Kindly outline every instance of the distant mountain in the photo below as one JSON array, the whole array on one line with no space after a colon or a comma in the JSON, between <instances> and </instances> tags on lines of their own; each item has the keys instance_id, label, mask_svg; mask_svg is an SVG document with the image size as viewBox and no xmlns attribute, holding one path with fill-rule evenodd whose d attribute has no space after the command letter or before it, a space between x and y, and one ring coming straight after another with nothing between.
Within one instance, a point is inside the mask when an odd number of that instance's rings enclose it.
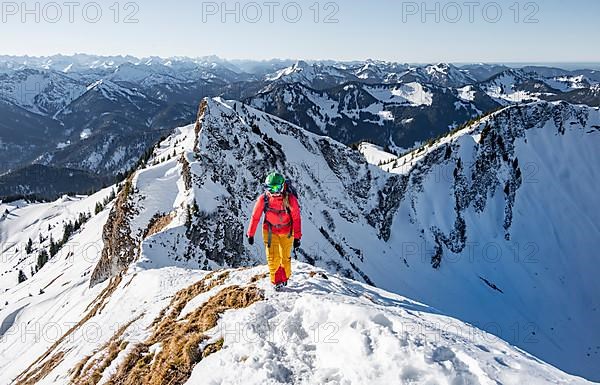
<instances>
[{"instance_id":1,"label":"distant mountain","mask_svg":"<svg viewBox=\"0 0 600 385\"><path fill-rule=\"evenodd\" d=\"M537 72L527 72L523 69L510 69L500 73L489 79L476 85L499 103L506 105L516 103L523 103L540 100L546 100L550 101L563 100L575 104L584 104L592 106L599 106L595 93L598 83L587 78L583 75L561 75L552 70L547 72L551 77L541 75Z\"/></svg>"},{"instance_id":2,"label":"distant mountain","mask_svg":"<svg viewBox=\"0 0 600 385\"><path fill-rule=\"evenodd\" d=\"M411 148L416 144L443 133L469 120L485 111L489 111L500 106L481 91L448 90L442 87L415 82L395 84L368 84L357 82L352 82L329 89L317 91L299 83L280 85L246 100L252 106L273 114L318 134L327 135L346 144L367 140L399 150Z\"/></svg>"},{"instance_id":3,"label":"distant mountain","mask_svg":"<svg viewBox=\"0 0 600 385\"><path fill-rule=\"evenodd\" d=\"M78 55L56 57L16 57L0 56L0 111L4 119L0 124L0 173L18 169L34 163L76 169L110 177L127 169L170 128L194 121L198 99L215 96L245 101L316 133L328 135L347 144L367 140L399 152L444 133L467 122L475 116L495 110L498 106L540 100L564 100L574 104L600 105L596 91L600 76L596 70L565 70L540 66L517 69L485 64L457 66L451 64L413 65L373 60L345 62L275 60L260 62L238 60L230 61L213 56L197 58L175 58Z\"/></svg>"},{"instance_id":4,"label":"distant mountain","mask_svg":"<svg viewBox=\"0 0 600 385\"><path fill-rule=\"evenodd\" d=\"M0 141L0 174L20 167L33 161L41 154L45 151L49 151L54 149L58 140L63 136L63 131L60 123L44 115L35 114L20 107L14 104L5 102L0 100Z\"/></svg>"},{"instance_id":5,"label":"distant mountain","mask_svg":"<svg viewBox=\"0 0 600 385\"><path fill-rule=\"evenodd\" d=\"M535 76L531 76L521 70L510 69L498 74L484 82L480 86L487 94L499 103L506 105L514 103L525 103L533 101L540 100L543 94L555 94L560 91L553 88Z\"/></svg>"},{"instance_id":6,"label":"distant mountain","mask_svg":"<svg viewBox=\"0 0 600 385\"><path fill-rule=\"evenodd\" d=\"M0 70L11 71L29 68L44 70L48 70L65 73L76 73L87 70L94 69L113 69L122 64L129 62L139 62L140 59L130 56L105 56L82 54L68 55L58 55L42 57L22 56L0 56Z\"/></svg>"},{"instance_id":7,"label":"distant mountain","mask_svg":"<svg viewBox=\"0 0 600 385\"><path fill-rule=\"evenodd\" d=\"M554 67L536 66L527 66L520 68L525 72L530 73L534 73L542 77L548 78L567 77L576 77L583 76L595 82L600 82L600 70L594 69L566 69Z\"/></svg>"},{"instance_id":8,"label":"distant mountain","mask_svg":"<svg viewBox=\"0 0 600 385\"><path fill-rule=\"evenodd\" d=\"M402 76L407 73L410 67L405 64L385 62L381 61L368 60L363 63L360 63L356 65L350 65L347 69L351 71L358 78L362 81L372 83L397 83Z\"/></svg>"},{"instance_id":9,"label":"distant mountain","mask_svg":"<svg viewBox=\"0 0 600 385\"><path fill-rule=\"evenodd\" d=\"M35 114L51 116L61 109L65 107L85 92L86 87L74 79L64 74L54 71L31 69L28 68L9 73L0 73L0 99L13 104Z\"/></svg>"},{"instance_id":10,"label":"distant mountain","mask_svg":"<svg viewBox=\"0 0 600 385\"><path fill-rule=\"evenodd\" d=\"M300 83L304 85L318 90L332 87L352 81L359 80L352 73L344 69L329 65L324 65L319 63L309 64L304 61L298 61L293 66L282 69L273 74L267 75L265 80L270 83L270 88L282 84Z\"/></svg>"},{"instance_id":11,"label":"distant mountain","mask_svg":"<svg viewBox=\"0 0 600 385\"><path fill-rule=\"evenodd\" d=\"M487 80L496 75L510 68L504 65L488 64L479 63L481 64L473 64L463 65L459 67L461 71L467 74L472 78L479 82Z\"/></svg>"},{"instance_id":12,"label":"distant mountain","mask_svg":"<svg viewBox=\"0 0 600 385\"><path fill-rule=\"evenodd\" d=\"M600 84L595 84L588 88L576 88L567 92L557 95L552 95L547 97L546 100L554 101L565 100L575 104L582 104L592 106L600 106Z\"/></svg>"},{"instance_id":13,"label":"distant mountain","mask_svg":"<svg viewBox=\"0 0 600 385\"><path fill-rule=\"evenodd\" d=\"M101 175L112 175L125 172L135 164L141 155L172 127L187 123L194 118L195 109L190 106L181 105L174 107L163 101L150 98L141 92L124 87L110 81L100 81L89 87L87 92L59 113L57 117L62 123L67 135L65 143L57 149L41 157L39 161L45 164L71 168L78 168Z\"/></svg>"},{"instance_id":14,"label":"distant mountain","mask_svg":"<svg viewBox=\"0 0 600 385\"><path fill-rule=\"evenodd\" d=\"M471 77L468 73L462 71L454 65L445 63L437 63L439 64L417 68L415 72L426 82L444 87L459 88L476 82L475 78Z\"/></svg>"},{"instance_id":15,"label":"distant mountain","mask_svg":"<svg viewBox=\"0 0 600 385\"><path fill-rule=\"evenodd\" d=\"M445 87L458 87L475 83L475 79L451 64L443 63L419 67L413 67L401 64L369 60L359 64L348 64L340 63L328 64L316 63L310 64L302 60L273 74L268 75L266 80L277 83L300 83L306 86L319 90L330 88L334 86L357 81L369 84L411 82L418 81Z\"/></svg>"}]
</instances>

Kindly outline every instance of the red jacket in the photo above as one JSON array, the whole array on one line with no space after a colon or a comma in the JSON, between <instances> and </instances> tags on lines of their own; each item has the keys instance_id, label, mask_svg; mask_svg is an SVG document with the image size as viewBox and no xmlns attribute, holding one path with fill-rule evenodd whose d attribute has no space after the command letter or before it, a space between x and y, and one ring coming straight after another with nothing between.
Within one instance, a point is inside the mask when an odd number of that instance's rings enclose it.
<instances>
[{"instance_id":1,"label":"red jacket","mask_svg":"<svg viewBox=\"0 0 600 385\"><path fill-rule=\"evenodd\" d=\"M301 216L299 203L297 199L294 195L289 194L290 213L286 212L283 203L283 196L273 196L267 192L269 204L269 208L274 210L281 211L280 213L273 211L267 211L263 225L263 229L268 230L268 223L272 223L272 232L275 234L290 234L290 226L296 239L301 239L302 235L301 228ZM264 193L257 200L254 207L249 227L247 233L247 237L254 237L259 223L264 213L265 204ZM283 226L278 228L274 225Z\"/></svg>"}]
</instances>

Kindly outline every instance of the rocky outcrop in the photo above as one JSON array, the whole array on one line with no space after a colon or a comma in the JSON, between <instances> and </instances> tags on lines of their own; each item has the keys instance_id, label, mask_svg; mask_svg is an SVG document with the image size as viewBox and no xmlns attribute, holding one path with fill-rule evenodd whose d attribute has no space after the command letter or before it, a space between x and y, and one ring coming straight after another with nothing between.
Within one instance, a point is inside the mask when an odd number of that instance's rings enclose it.
<instances>
[{"instance_id":1,"label":"rocky outcrop","mask_svg":"<svg viewBox=\"0 0 600 385\"><path fill-rule=\"evenodd\" d=\"M182 154L179 161L181 165L182 169L182 175L184 183L186 190L191 190L193 181L192 180L192 176L190 166L190 164L185 155L186 154Z\"/></svg>"},{"instance_id":2,"label":"rocky outcrop","mask_svg":"<svg viewBox=\"0 0 600 385\"><path fill-rule=\"evenodd\" d=\"M90 288L103 282L127 268L134 259L136 255L137 245L131 233L129 222L133 213L133 209L130 203L129 198L133 188L132 183L132 176L125 182L110 213L107 221L103 229L103 237L104 247L102 251L101 257L92 274L90 280Z\"/></svg>"},{"instance_id":3,"label":"rocky outcrop","mask_svg":"<svg viewBox=\"0 0 600 385\"><path fill-rule=\"evenodd\" d=\"M378 202L376 207L367 215L367 219L370 225L379 230L379 237L386 241L390 240L392 223L396 212L405 194L408 180L408 178L404 176L392 176L387 182L383 190L378 192Z\"/></svg>"},{"instance_id":4,"label":"rocky outcrop","mask_svg":"<svg viewBox=\"0 0 600 385\"><path fill-rule=\"evenodd\" d=\"M208 105L207 100L204 100L200 103L195 127L195 133L196 137L195 138L194 148L196 152L199 151L199 135L202 129L202 119L206 111Z\"/></svg>"}]
</instances>

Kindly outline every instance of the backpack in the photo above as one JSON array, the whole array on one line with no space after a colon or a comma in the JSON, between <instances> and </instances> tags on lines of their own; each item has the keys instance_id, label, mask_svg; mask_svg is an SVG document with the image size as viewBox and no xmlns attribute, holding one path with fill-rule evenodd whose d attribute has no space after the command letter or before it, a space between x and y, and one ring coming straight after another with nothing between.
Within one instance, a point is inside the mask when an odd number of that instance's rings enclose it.
<instances>
[{"instance_id":1,"label":"backpack","mask_svg":"<svg viewBox=\"0 0 600 385\"><path fill-rule=\"evenodd\" d=\"M278 214L282 212L286 212L289 214L291 214L289 207L285 211L273 209L274 208L269 207L269 198L267 192L263 193L264 205L264 219L267 224L268 228L268 247L272 246L271 245L272 233L272 228L277 226L270 223L266 220L266 215L269 211L274 212ZM292 181L286 180L285 185L283 192L285 194L292 195L298 199L298 194L297 189L293 186ZM292 238L291 237L293 232L293 224L290 216L290 222L280 226L285 227L290 226L290 231L288 237Z\"/></svg>"}]
</instances>

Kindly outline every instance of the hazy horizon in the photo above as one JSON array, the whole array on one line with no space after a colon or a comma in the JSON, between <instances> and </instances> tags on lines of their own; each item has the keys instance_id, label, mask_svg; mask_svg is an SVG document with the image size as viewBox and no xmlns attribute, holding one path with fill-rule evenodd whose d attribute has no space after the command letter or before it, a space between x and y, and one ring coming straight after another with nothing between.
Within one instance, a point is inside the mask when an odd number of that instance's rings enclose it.
<instances>
[{"instance_id":1,"label":"hazy horizon","mask_svg":"<svg viewBox=\"0 0 600 385\"><path fill-rule=\"evenodd\" d=\"M459 66L476 64L495 65L502 65L515 67L532 66L548 66L546 67L561 66L578 67L570 69L585 69L580 66L591 67L598 67L600 70L600 61L542 61L538 62L520 61L503 61L489 62L479 61L457 62L443 60L443 58L427 62L421 62L393 61L383 59L375 58L339 60L329 58L311 59L306 59L301 57L293 58L274 57L266 59L232 58L222 57L218 55L212 54L197 56L184 56L180 55L168 56L153 55L143 56L139 56L125 53L109 55L86 52L79 52L71 54L58 53L47 55L20 55L4 54L0 52L0 58L28 58L35 59L59 57L72 58L79 56L83 56L107 58L131 58L139 60L157 58L162 60L177 59L186 59L193 60L213 58L233 63L238 62L262 62L266 63L275 61L288 62L302 61L311 62L335 62L342 63L363 62L367 60L378 61L384 61L412 65L421 65L441 63L448 63ZM594 68L585 68L588 69L596 69Z\"/></svg>"},{"instance_id":2,"label":"hazy horizon","mask_svg":"<svg viewBox=\"0 0 600 385\"><path fill-rule=\"evenodd\" d=\"M55 52L70 54L93 51L105 56L126 52L138 57L156 56L165 57L202 57L212 53L231 60L267 60L274 57L313 60L324 58L339 61L363 60L370 57L393 62L428 63L442 61L456 63L600 63L600 52L595 49L600 30L596 17L600 12L600 2L592 0L566 2L559 0L545 0L541 2L501 2L403 1L375 0L369 3L356 1L336 2L305 0L290 2L198 2L186 0L171 5L158 1L116 3L111 0L84 3L2 3L0 31L4 37L2 52L11 55L49 56ZM77 4L71 8L66 4Z\"/></svg>"}]
</instances>

